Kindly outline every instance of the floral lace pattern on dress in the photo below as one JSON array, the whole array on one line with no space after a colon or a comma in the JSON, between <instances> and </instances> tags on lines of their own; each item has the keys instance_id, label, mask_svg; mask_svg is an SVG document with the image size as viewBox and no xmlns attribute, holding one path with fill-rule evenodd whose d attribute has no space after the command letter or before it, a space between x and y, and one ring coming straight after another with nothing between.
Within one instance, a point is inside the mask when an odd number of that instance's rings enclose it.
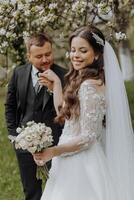
<instances>
[{"instance_id":1,"label":"floral lace pattern on dress","mask_svg":"<svg viewBox=\"0 0 134 200\"><path fill-rule=\"evenodd\" d=\"M93 141L98 140L101 138L101 134L103 126L103 124L102 122L104 118L104 116L106 112L105 95L102 93L98 92L94 85L90 83L90 80L87 80L82 83L82 84L79 91L80 107L80 119L79 119L81 130L81 135L86 143L85 146L91 145L89 144L93 142Z\"/></svg>"},{"instance_id":2,"label":"floral lace pattern on dress","mask_svg":"<svg viewBox=\"0 0 134 200\"><path fill-rule=\"evenodd\" d=\"M80 150L83 150L90 147L90 145L94 143L97 139L98 142L101 138L101 135L103 127L103 123L102 122L104 118L104 116L106 112L105 95L102 93L98 92L94 85L92 84L90 80L86 80L81 84L78 95L79 95L80 105L80 115L79 119L75 120L66 120L62 135L61 136L59 144L63 143L67 143L68 141L72 141L76 139L80 139L80 143L84 144L83 145L83 148ZM73 153L68 153L70 154L66 154L66 155L70 155Z\"/></svg>"}]
</instances>

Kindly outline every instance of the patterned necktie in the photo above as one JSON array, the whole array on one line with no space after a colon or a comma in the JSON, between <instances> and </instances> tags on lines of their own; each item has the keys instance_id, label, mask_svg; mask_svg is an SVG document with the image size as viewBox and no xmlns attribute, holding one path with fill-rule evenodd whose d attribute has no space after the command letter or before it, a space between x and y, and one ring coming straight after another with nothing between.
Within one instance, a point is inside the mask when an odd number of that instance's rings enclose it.
<instances>
[{"instance_id":1,"label":"patterned necktie","mask_svg":"<svg viewBox=\"0 0 134 200\"><path fill-rule=\"evenodd\" d=\"M38 94L40 90L40 86L38 80L37 83L35 85L34 90L35 88L35 93Z\"/></svg>"},{"instance_id":2,"label":"patterned necktie","mask_svg":"<svg viewBox=\"0 0 134 200\"><path fill-rule=\"evenodd\" d=\"M37 81L34 88L35 90L36 96L38 94L41 88L41 87L38 80ZM38 77L39 72L36 73L37 77Z\"/></svg>"}]
</instances>

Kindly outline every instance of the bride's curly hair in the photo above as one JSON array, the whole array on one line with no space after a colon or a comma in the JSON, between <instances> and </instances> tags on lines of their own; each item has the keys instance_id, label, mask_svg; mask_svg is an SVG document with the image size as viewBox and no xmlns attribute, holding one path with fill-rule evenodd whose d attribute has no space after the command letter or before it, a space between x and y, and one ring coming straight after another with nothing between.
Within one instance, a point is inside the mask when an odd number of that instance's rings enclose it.
<instances>
[{"instance_id":1,"label":"bride's curly hair","mask_svg":"<svg viewBox=\"0 0 134 200\"><path fill-rule=\"evenodd\" d=\"M71 48L71 43L74 37L80 37L86 40L92 47L96 55L98 55L98 59L93 61L93 63L89 65L82 69L81 70L79 74L79 70L75 70L72 65L69 71L65 77L65 85L63 93L63 97L64 101L63 105L59 108L59 114L56 118L56 122L63 123L64 123L65 119L69 120L73 118L77 119L80 113L80 106L79 102L78 93L80 86L83 81L87 79L101 80L102 84L105 83L104 71L103 66L104 68L104 63L103 56L104 46L97 42L97 41L93 35L94 34L98 36L103 42L103 44L105 44L105 40L104 36L100 30L93 26L88 26L77 29L72 35L71 34L69 41L70 46Z\"/></svg>"}]
</instances>

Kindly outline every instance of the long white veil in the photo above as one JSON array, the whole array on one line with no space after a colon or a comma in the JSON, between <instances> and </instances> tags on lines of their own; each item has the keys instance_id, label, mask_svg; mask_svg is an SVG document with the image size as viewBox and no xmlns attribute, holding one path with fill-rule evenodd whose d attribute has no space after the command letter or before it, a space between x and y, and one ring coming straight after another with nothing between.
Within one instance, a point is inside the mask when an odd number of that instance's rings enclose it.
<instances>
[{"instance_id":1,"label":"long white veil","mask_svg":"<svg viewBox=\"0 0 134 200\"><path fill-rule=\"evenodd\" d=\"M129 109L128 101L123 79L122 76L117 58L113 49L107 41L104 48L104 64L105 68L106 88L106 100L107 104L106 125L106 146L105 151L108 161L109 166L114 174L114 179L117 184L117 189L119 192L119 200L134 200L134 138Z\"/></svg>"}]
</instances>

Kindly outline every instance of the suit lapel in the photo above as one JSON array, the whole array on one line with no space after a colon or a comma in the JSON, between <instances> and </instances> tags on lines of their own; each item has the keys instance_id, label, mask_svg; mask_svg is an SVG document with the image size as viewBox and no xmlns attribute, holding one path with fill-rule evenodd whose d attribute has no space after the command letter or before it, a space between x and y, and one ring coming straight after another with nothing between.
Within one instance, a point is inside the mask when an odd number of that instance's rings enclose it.
<instances>
[{"instance_id":1,"label":"suit lapel","mask_svg":"<svg viewBox=\"0 0 134 200\"><path fill-rule=\"evenodd\" d=\"M29 83L31 72L31 68L32 68L31 64L28 64L24 70L26 71L23 73L23 74L20 78L20 85L19 83L20 87L19 89L20 91L20 98L23 111L25 108L26 99L27 91Z\"/></svg>"}]
</instances>

